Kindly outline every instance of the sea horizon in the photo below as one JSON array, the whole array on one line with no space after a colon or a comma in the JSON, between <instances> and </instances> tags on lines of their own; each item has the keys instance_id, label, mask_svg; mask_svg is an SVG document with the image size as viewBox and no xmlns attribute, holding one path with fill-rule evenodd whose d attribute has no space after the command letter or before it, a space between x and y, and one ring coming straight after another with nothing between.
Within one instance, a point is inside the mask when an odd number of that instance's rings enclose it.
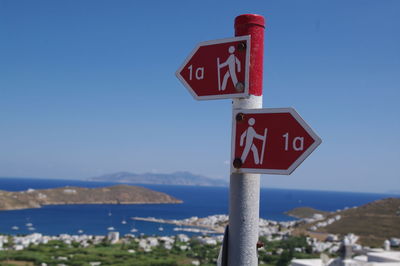
<instances>
[{"instance_id":1,"label":"sea horizon","mask_svg":"<svg viewBox=\"0 0 400 266\"><path fill-rule=\"evenodd\" d=\"M229 179L226 186L204 185L187 185L165 184L154 184L126 182L99 181L95 180L90 180L90 178L63 178L37 177L5 176L0 176L0 180L3 179L18 179L22 180L25 179L30 180L35 179L33 180L53 181L57 182L58 181L62 181L66 183L75 181L81 182L100 183L107 185L114 185L123 184L139 186L153 185L168 186L177 186L188 187L192 186L207 187L220 187L229 188ZM370 194L385 195L397 197L400 197L400 191L394 190L389 190L384 192L368 191L339 190L321 189L316 189L292 188L274 187L262 186L261 184L260 189L286 190L301 191L329 192L342 193L347 193ZM1 186L0 190L2 190Z\"/></svg>"}]
</instances>

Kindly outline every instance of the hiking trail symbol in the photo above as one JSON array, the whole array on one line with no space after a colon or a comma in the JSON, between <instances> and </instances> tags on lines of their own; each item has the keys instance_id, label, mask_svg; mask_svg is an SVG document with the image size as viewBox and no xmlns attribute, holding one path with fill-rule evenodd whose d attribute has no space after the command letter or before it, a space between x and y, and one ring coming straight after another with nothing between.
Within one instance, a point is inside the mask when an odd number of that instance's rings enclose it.
<instances>
[{"instance_id":1,"label":"hiking trail symbol","mask_svg":"<svg viewBox=\"0 0 400 266\"><path fill-rule=\"evenodd\" d=\"M263 163L266 142L268 129L266 127L264 130L264 135L259 135L252 126L256 123L254 118L250 118L248 121L249 126L242 134L240 138L240 144L241 148L245 143L245 146L241 156L241 161L243 164L246 160L249 154L250 150L252 151L253 155L254 163L258 165ZM262 147L260 157L256 144L254 143L254 139L258 139L262 140Z\"/></svg>"},{"instance_id":2,"label":"hiking trail symbol","mask_svg":"<svg viewBox=\"0 0 400 266\"><path fill-rule=\"evenodd\" d=\"M310 155L321 142L321 140L318 136L293 108L260 108L256 109L234 109L233 114L231 167L232 173L250 173L273 174L280 174L289 175Z\"/></svg>"},{"instance_id":3,"label":"hiking trail symbol","mask_svg":"<svg viewBox=\"0 0 400 266\"><path fill-rule=\"evenodd\" d=\"M177 77L188 90L196 100L228 99L237 98L245 98L249 97L250 57L250 36L236 36L238 37L207 41L199 43L187 57L183 63L176 72Z\"/></svg>"},{"instance_id":4,"label":"hiking trail symbol","mask_svg":"<svg viewBox=\"0 0 400 266\"><path fill-rule=\"evenodd\" d=\"M226 88L227 83L229 78L231 78L233 85L237 88L239 87L238 80L236 75L236 70L238 71L237 72L241 72L241 63L239 59L235 56L235 48L234 46L230 46L228 50L230 55L229 56L225 62L221 63L220 64L220 59L221 58L217 57L218 80L218 90L223 92ZM228 67L227 71L226 71L221 84L221 69L222 69L227 66L229 66Z\"/></svg>"}]
</instances>

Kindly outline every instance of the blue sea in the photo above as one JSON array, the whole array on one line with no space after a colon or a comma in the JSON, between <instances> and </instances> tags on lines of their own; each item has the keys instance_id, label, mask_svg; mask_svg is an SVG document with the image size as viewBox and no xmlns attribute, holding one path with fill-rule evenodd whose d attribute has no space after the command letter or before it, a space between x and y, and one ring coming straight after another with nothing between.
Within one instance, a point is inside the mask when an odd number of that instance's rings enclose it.
<instances>
[{"instance_id":1,"label":"blue sea","mask_svg":"<svg viewBox=\"0 0 400 266\"><path fill-rule=\"evenodd\" d=\"M229 192L227 187L172 186L162 185L140 185L151 189L169 194L179 199L183 200L184 204L149 204L127 205L64 205L46 206L41 208L9 211L0 211L0 234L26 234L37 232L47 235L56 235L64 233L75 234L82 231L86 234L104 235L108 233L108 228L113 227L122 234L130 233L133 228L139 230L133 234L158 235L173 235L181 232L172 230L176 226L172 225L141 221L134 221L130 218L135 216L142 217L154 217L164 219L182 219L194 216L202 217L217 214L228 214L228 200ZM278 189L272 189L262 188L260 199L260 217L280 221L294 220L283 213L297 207L307 206L326 211L333 211L347 207L359 206L375 200L394 196L395 195L381 194L336 192ZM92 188L112 185L117 183L69 180L45 179L0 178L0 190L21 191L29 189L43 189L67 186L78 186ZM30 231L27 224L32 224ZM19 230L12 230L16 226Z\"/></svg>"}]
</instances>

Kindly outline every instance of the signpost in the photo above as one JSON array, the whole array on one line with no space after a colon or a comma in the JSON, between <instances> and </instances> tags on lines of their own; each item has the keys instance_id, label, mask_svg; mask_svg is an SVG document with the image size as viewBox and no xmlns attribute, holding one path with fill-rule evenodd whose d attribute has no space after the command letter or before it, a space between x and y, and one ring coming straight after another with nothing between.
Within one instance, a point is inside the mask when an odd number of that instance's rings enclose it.
<instances>
[{"instance_id":1,"label":"signpost","mask_svg":"<svg viewBox=\"0 0 400 266\"><path fill-rule=\"evenodd\" d=\"M265 109L256 109L236 110L233 114L232 147L232 172L239 172L270 174L283 174L288 175L292 173L301 163L322 141L293 108L267 108Z\"/></svg>"},{"instance_id":2,"label":"signpost","mask_svg":"<svg viewBox=\"0 0 400 266\"><path fill-rule=\"evenodd\" d=\"M249 79L250 41L250 36L243 36L241 37L229 38L199 43L186 59L180 68L177 70L176 75L193 96L196 100L203 100L218 99L240 97L248 97Z\"/></svg>"},{"instance_id":3,"label":"signpost","mask_svg":"<svg viewBox=\"0 0 400 266\"><path fill-rule=\"evenodd\" d=\"M259 222L260 178L260 173L275 174L290 174L322 141L298 114L293 108L282 108L262 109L262 90L263 68L264 34L265 22L262 16L250 14L236 16L235 23L235 37L231 38L199 43L175 74L196 100L203 100L233 98L232 109L233 118L232 139L231 168L229 198L229 226L226 230L219 265L239 266L253 266L258 265L257 251L258 231Z\"/></svg>"}]
</instances>

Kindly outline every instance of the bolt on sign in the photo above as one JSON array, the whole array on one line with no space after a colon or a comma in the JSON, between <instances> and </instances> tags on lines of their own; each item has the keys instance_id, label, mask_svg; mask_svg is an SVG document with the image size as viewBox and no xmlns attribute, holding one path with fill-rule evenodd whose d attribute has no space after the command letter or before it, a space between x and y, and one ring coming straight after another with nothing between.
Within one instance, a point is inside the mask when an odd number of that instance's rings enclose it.
<instances>
[{"instance_id":1,"label":"bolt on sign","mask_svg":"<svg viewBox=\"0 0 400 266\"><path fill-rule=\"evenodd\" d=\"M232 172L239 173L247 173L280 174L290 175L321 142L321 140L318 136L308 125L293 108L266 108L264 109L255 109L235 110L233 114L232 149L231 168Z\"/></svg>"},{"instance_id":2,"label":"bolt on sign","mask_svg":"<svg viewBox=\"0 0 400 266\"><path fill-rule=\"evenodd\" d=\"M200 100L223 99L241 97L248 97L249 93L249 73L250 51L250 36L241 36L237 37L210 41L199 43L186 59L180 68L176 72L177 77L189 91L195 99Z\"/></svg>"}]
</instances>

